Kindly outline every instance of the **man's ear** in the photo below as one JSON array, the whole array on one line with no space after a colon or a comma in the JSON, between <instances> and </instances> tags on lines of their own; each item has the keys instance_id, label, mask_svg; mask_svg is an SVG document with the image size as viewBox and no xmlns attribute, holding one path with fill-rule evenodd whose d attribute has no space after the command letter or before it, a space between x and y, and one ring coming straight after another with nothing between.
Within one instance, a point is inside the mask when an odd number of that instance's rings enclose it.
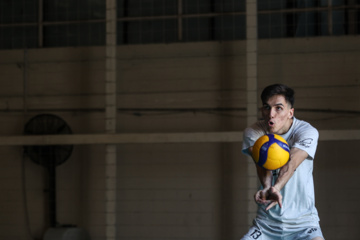
<instances>
[{"instance_id":1,"label":"man's ear","mask_svg":"<svg viewBox=\"0 0 360 240\"><path fill-rule=\"evenodd\" d=\"M294 108L291 108L289 112L289 118L293 118L294 114Z\"/></svg>"}]
</instances>

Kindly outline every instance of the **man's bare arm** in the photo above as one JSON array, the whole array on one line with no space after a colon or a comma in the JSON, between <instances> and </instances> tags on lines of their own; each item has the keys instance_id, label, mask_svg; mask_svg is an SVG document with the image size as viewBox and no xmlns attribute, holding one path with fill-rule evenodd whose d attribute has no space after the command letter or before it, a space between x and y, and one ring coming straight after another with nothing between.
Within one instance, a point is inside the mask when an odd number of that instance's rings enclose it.
<instances>
[{"instance_id":1,"label":"man's bare arm","mask_svg":"<svg viewBox=\"0 0 360 240\"><path fill-rule=\"evenodd\" d=\"M268 210L273 207L278 203L281 208L282 204L282 197L280 192L281 190L286 184L293 175L298 166L308 157L308 153L303 150L296 148L291 148L289 161L280 169L279 176L274 185L269 190L268 198L273 202L265 209Z\"/></svg>"}]
</instances>

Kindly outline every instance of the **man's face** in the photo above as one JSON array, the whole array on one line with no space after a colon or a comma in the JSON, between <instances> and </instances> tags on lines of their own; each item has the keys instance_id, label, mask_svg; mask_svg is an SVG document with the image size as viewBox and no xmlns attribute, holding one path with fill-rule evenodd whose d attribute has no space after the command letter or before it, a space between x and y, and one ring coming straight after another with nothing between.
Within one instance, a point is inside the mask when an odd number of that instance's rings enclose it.
<instances>
[{"instance_id":1,"label":"man's face","mask_svg":"<svg viewBox=\"0 0 360 240\"><path fill-rule=\"evenodd\" d=\"M275 95L270 97L267 102L263 104L262 110L262 114L266 124L267 124L267 128L268 132L275 134L279 134L280 135L286 133L290 128L292 124L293 120L294 110L285 99L284 95Z\"/></svg>"}]
</instances>

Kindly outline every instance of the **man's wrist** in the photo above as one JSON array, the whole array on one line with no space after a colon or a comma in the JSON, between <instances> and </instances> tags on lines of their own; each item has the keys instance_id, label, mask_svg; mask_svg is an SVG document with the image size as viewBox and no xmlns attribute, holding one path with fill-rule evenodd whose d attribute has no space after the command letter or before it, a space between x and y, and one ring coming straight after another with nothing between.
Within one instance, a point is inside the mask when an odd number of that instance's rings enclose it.
<instances>
[{"instance_id":1,"label":"man's wrist","mask_svg":"<svg viewBox=\"0 0 360 240\"><path fill-rule=\"evenodd\" d=\"M276 191L280 192L280 187L276 185L272 186L272 189L273 187Z\"/></svg>"}]
</instances>

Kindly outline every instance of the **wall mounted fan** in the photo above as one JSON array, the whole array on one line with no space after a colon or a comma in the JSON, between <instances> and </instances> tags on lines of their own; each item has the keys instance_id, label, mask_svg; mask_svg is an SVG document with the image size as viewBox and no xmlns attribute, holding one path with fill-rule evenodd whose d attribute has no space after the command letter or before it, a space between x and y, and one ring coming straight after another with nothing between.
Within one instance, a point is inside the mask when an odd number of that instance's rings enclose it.
<instances>
[{"instance_id":1,"label":"wall mounted fan","mask_svg":"<svg viewBox=\"0 0 360 240\"><path fill-rule=\"evenodd\" d=\"M49 183L47 191L49 196L49 219L51 227L57 227L56 212L56 167L63 163L71 156L73 149L73 145L30 145L28 146L24 146L24 154L37 164L44 166L48 170L49 178ZM24 135L49 135L72 134L71 128L69 126L64 120L57 116L52 114L40 114L30 119L26 124L24 128Z\"/></svg>"}]
</instances>

